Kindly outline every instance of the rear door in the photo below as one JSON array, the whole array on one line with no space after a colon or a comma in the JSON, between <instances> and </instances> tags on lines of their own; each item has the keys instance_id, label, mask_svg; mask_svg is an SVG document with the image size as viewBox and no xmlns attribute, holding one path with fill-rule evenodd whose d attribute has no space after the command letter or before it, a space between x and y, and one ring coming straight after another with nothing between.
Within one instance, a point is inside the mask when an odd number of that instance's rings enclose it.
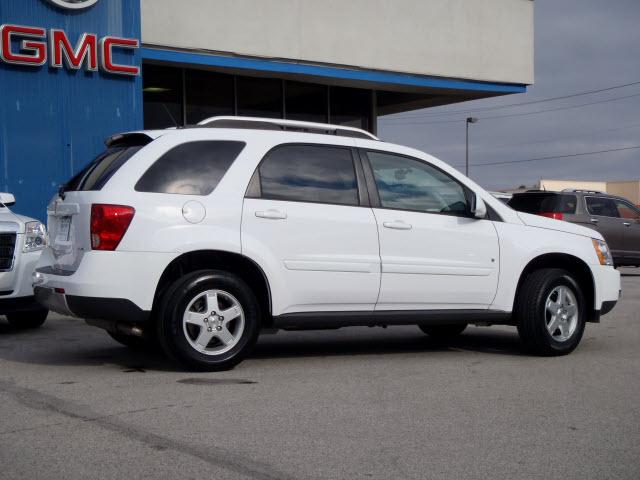
<instances>
[{"instance_id":1,"label":"rear door","mask_svg":"<svg viewBox=\"0 0 640 480\"><path fill-rule=\"evenodd\" d=\"M469 214L468 195L465 187L448 174L421 160L384 152L366 151L365 171L374 178L376 198L371 202L379 205L373 209L378 225L382 270L381 288L376 310L485 309L493 302L497 287L500 260L497 231L490 220L472 218Z\"/></svg>"},{"instance_id":2,"label":"rear door","mask_svg":"<svg viewBox=\"0 0 640 480\"><path fill-rule=\"evenodd\" d=\"M624 225L625 221L620 216L615 200L609 197L593 196L585 196L586 209L589 216L589 220L603 236L607 242L612 252L613 256L619 258L624 257L625 246L627 242L626 237L629 233L628 228Z\"/></svg>"},{"instance_id":3,"label":"rear door","mask_svg":"<svg viewBox=\"0 0 640 480\"><path fill-rule=\"evenodd\" d=\"M274 314L320 311L351 311L373 310L378 295L380 280L380 263L376 220L368 203L360 166L356 163L351 146L340 146L288 144L276 147L267 154L255 172L244 201L242 227L242 248L245 255L258 260L270 279Z\"/></svg>"}]
</instances>

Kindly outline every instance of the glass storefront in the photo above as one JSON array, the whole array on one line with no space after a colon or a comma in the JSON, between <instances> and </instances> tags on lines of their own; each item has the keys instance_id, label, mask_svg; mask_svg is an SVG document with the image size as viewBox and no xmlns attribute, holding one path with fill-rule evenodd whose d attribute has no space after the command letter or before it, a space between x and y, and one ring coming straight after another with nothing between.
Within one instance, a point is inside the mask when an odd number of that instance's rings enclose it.
<instances>
[{"instance_id":1,"label":"glass storefront","mask_svg":"<svg viewBox=\"0 0 640 480\"><path fill-rule=\"evenodd\" d=\"M373 131L375 126L372 90L341 87L272 78L243 76L209 71L148 64L143 66L144 127L150 129L195 124L208 117L220 115L235 115L277 118L346 125Z\"/></svg>"}]
</instances>

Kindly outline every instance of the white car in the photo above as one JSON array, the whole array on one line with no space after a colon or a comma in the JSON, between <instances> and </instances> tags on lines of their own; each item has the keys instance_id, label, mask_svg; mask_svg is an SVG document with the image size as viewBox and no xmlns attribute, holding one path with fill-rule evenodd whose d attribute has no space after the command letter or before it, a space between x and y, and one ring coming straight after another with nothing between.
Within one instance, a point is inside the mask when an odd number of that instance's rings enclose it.
<instances>
[{"instance_id":1,"label":"white car","mask_svg":"<svg viewBox=\"0 0 640 480\"><path fill-rule=\"evenodd\" d=\"M229 368L246 356L262 329L314 329L345 326L415 324L434 338L458 335L469 324L516 326L526 346L540 355L567 354L578 345L587 322L596 322L615 305L620 293L620 278L601 235L589 228L514 211L448 165L418 150L382 142L366 131L340 126L278 120L216 117L196 127L120 134L107 141L108 149L60 190L48 207L51 244L43 253L34 276L36 298L54 311L86 319L88 323L105 328L115 338L130 347L157 339L167 354L193 369L212 370Z\"/></svg>"},{"instance_id":2,"label":"white car","mask_svg":"<svg viewBox=\"0 0 640 480\"><path fill-rule=\"evenodd\" d=\"M39 257L47 242L46 230L43 224L35 219L13 213L9 208L16 203L13 195L9 193L0 193L0 315L5 315L11 325L17 328L37 328L45 322L48 313L47 309L42 307L35 299L32 284L32 275Z\"/></svg>"}]
</instances>

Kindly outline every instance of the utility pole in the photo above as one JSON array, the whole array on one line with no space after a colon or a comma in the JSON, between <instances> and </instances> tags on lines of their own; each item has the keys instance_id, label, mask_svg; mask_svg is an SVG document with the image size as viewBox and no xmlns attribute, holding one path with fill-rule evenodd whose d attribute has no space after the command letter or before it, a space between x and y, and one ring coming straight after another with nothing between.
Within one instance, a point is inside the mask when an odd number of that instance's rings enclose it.
<instances>
[{"instance_id":1,"label":"utility pole","mask_svg":"<svg viewBox=\"0 0 640 480\"><path fill-rule=\"evenodd\" d=\"M465 170L465 174L468 178L469 174L469 124L478 122L478 118L474 117L467 117L466 120L466 142Z\"/></svg>"}]
</instances>

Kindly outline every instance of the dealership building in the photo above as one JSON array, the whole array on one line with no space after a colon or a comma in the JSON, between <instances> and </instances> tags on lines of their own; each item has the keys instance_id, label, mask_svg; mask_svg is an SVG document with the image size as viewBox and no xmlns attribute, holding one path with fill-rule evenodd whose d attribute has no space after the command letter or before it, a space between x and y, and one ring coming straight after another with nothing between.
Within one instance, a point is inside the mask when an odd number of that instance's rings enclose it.
<instances>
[{"instance_id":1,"label":"dealership building","mask_svg":"<svg viewBox=\"0 0 640 480\"><path fill-rule=\"evenodd\" d=\"M18 201L14 210L43 220L47 203L61 185L104 149L104 139L117 132L190 125L217 114L283 118L355 126L375 133L378 116L499 95L522 93L533 81L533 2L529 0L322 0L45 0L1 0L0 7L0 160L2 167L1 190L14 193Z\"/></svg>"}]
</instances>

